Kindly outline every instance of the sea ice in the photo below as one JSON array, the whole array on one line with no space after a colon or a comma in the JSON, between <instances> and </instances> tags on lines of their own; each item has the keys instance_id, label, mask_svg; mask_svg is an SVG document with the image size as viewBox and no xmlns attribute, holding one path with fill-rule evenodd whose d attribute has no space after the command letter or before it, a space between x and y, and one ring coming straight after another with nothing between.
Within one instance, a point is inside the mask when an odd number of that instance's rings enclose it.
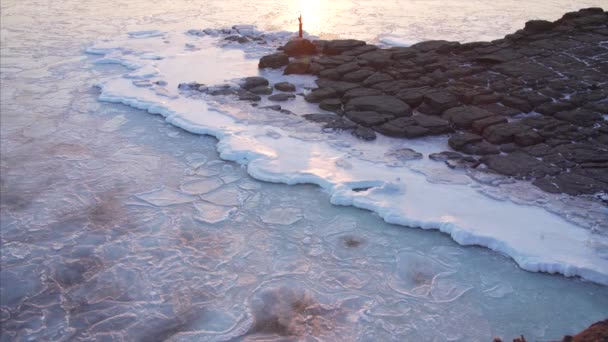
<instances>
[{"instance_id":1,"label":"sea ice","mask_svg":"<svg viewBox=\"0 0 608 342\"><path fill-rule=\"evenodd\" d=\"M193 202L196 198L170 188L163 187L157 190L154 190L149 192L136 195L136 197L156 206L167 206Z\"/></svg>"},{"instance_id":2,"label":"sea ice","mask_svg":"<svg viewBox=\"0 0 608 342\"><path fill-rule=\"evenodd\" d=\"M226 220L233 214L238 210L234 207L228 207L205 202L195 202L194 205L198 211L198 215L195 218L209 224L215 224Z\"/></svg>"},{"instance_id":3,"label":"sea ice","mask_svg":"<svg viewBox=\"0 0 608 342\"><path fill-rule=\"evenodd\" d=\"M193 133L211 135L220 140L217 147L221 157L246 165L249 174L260 180L290 184L313 183L328 191L332 204L353 206L374 211L389 223L439 230L449 234L460 244L485 246L511 257L524 269L581 277L608 285L608 261L590 244L591 240L607 245L608 237L572 223L586 223L590 227L597 224L598 216L560 217L549 211L554 203L530 193L527 197L517 189L518 182L495 193L506 193L499 202L483 194L501 181L485 176L476 177L493 185L468 182L460 176L452 179L436 172L437 163L421 156L447 149L445 139L400 140L380 137L373 143L360 142L347 134L325 133L317 126L303 120L298 116L316 109L298 97L288 107L295 115L253 109L249 104L223 97L199 98L184 96L167 98L180 83L195 81L204 84L221 84L257 74L256 60L245 58L241 49L253 57L268 51L269 47L250 42L237 49L223 49L216 46L217 38L167 32L165 41L156 38L126 39L101 43L91 49L97 53L108 52L113 62L128 66L154 66L159 71L158 80L166 81L166 94L157 94L147 88L137 87L121 76L99 82L101 90L100 100L125 104L164 116L166 121ZM247 196L239 187L226 186L201 196L204 200L220 205L239 206ZM273 83L286 80L278 71L261 71ZM312 78L289 75L288 81L297 84L309 83ZM143 52L164 57L160 60L138 58ZM184 51L183 45L195 42L200 50ZM278 35L272 44L279 44L286 37ZM125 56L119 51L132 51ZM269 124L273 134L268 136Z\"/></svg>"}]
</instances>

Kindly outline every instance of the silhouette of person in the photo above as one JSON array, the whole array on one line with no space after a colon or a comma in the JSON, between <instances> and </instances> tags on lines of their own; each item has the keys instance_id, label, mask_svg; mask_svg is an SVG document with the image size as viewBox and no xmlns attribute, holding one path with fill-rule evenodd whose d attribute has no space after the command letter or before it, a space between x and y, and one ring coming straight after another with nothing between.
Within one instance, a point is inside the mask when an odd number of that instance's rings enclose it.
<instances>
[{"instance_id":1,"label":"silhouette of person","mask_svg":"<svg viewBox=\"0 0 608 342\"><path fill-rule=\"evenodd\" d=\"M300 15L298 19L299 21L299 38L303 38L303 33L302 26L303 28L302 20L302 16Z\"/></svg>"}]
</instances>

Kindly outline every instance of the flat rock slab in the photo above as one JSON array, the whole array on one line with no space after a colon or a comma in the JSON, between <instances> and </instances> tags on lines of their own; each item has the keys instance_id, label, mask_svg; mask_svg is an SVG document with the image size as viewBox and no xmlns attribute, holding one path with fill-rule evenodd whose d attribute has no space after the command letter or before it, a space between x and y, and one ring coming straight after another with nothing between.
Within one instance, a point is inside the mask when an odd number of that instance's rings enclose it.
<instances>
[{"instance_id":1,"label":"flat rock slab","mask_svg":"<svg viewBox=\"0 0 608 342\"><path fill-rule=\"evenodd\" d=\"M477 167L480 156L486 168L503 175L538 180L534 184L547 191L574 194L590 194L608 183L608 168L600 166L608 162L608 89L608 13L597 7L568 13L557 21L531 20L519 31L490 42L459 43L440 40L421 42L408 47L379 48L361 41L348 39L308 42L301 40L289 42L281 52L262 58L260 67L286 67L285 73L304 73L318 76L316 89L304 96L308 102L318 103L322 109L345 115L340 121L335 117L323 124L360 131L355 135L360 138L371 137L370 130L393 137L412 138L456 132L450 139L450 146L473 160L449 159L448 167ZM246 99L256 100L250 92L240 94ZM234 90L216 90L228 94L235 94ZM303 58L304 52L317 55ZM183 89L197 89L198 84ZM582 185L587 179L589 187Z\"/></svg>"},{"instance_id":2,"label":"flat rock slab","mask_svg":"<svg viewBox=\"0 0 608 342\"><path fill-rule=\"evenodd\" d=\"M365 96L352 99L346 103L345 108L346 111L371 111L379 113L392 115L396 117L401 116L410 116L412 113L411 108L404 102L393 96L381 96Z\"/></svg>"}]
</instances>

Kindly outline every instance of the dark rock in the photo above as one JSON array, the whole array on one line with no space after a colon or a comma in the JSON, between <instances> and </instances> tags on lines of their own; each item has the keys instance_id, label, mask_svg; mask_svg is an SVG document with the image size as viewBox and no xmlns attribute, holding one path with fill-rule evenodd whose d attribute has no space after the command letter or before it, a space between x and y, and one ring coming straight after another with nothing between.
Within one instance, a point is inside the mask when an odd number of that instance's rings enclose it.
<instances>
[{"instance_id":1,"label":"dark rock","mask_svg":"<svg viewBox=\"0 0 608 342\"><path fill-rule=\"evenodd\" d=\"M340 81L334 81L321 79L316 81L317 84L322 88L330 88L337 92L339 96L343 95L348 91L352 89L359 88L360 86L359 84L350 82Z\"/></svg>"},{"instance_id":2,"label":"dark rock","mask_svg":"<svg viewBox=\"0 0 608 342\"><path fill-rule=\"evenodd\" d=\"M433 153L429 155L429 159L436 161L446 161L452 159L461 159L465 156L457 152L449 151L444 151L437 153Z\"/></svg>"},{"instance_id":3,"label":"dark rock","mask_svg":"<svg viewBox=\"0 0 608 342\"><path fill-rule=\"evenodd\" d=\"M338 93L334 90L329 88L317 88L305 96L305 100L308 102L314 103L318 103L325 99L334 98L338 97Z\"/></svg>"},{"instance_id":4,"label":"dark rock","mask_svg":"<svg viewBox=\"0 0 608 342\"><path fill-rule=\"evenodd\" d=\"M282 102L290 100L295 98L295 96L294 94L284 93L278 93L268 97L268 100L276 102Z\"/></svg>"},{"instance_id":5,"label":"dark rock","mask_svg":"<svg viewBox=\"0 0 608 342\"><path fill-rule=\"evenodd\" d=\"M269 81L265 78L257 76L253 77L248 77L243 80L244 81L241 85L241 88L248 90L261 86L267 86L269 85Z\"/></svg>"},{"instance_id":6,"label":"dark rock","mask_svg":"<svg viewBox=\"0 0 608 342\"><path fill-rule=\"evenodd\" d=\"M569 110L574 108L574 104L567 102L548 102L538 106L535 110L537 112L546 115L552 115L558 112Z\"/></svg>"},{"instance_id":7,"label":"dark rock","mask_svg":"<svg viewBox=\"0 0 608 342\"><path fill-rule=\"evenodd\" d=\"M481 119L477 120L472 123L472 127L473 131L479 134L482 134L485 129L487 127L499 124L507 123L507 119L505 117L501 116L491 116Z\"/></svg>"},{"instance_id":8,"label":"dark rock","mask_svg":"<svg viewBox=\"0 0 608 342\"><path fill-rule=\"evenodd\" d=\"M419 114L412 117L416 125L420 126L428 130L428 135L437 135L449 133L453 131L449 124L449 122L438 117L421 114Z\"/></svg>"},{"instance_id":9,"label":"dark rock","mask_svg":"<svg viewBox=\"0 0 608 342\"><path fill-rule=\"evenodd\" d=\"M426 41L415 44L409 47L422 52L435 51L444 54L453 51L459 47L460 43L456 42L452 42L443 40L432 40L430 41Z\"/></svg>"},{"instance_id":10,"label":"dark rock","mask_svg":"<svg viewBox=\"0 0 608 342\"><path fill-rule=\"evenodd\" d=\"M360 139L367 141L371 141L376 139L376 134L372 129L365 127L358 126L357 129L353 130L352 133L354 136Z\"/></svg>"},{"instance_id":11,"label":"dark rock","mask_svg":"<svg viewBox=\"0 0 608 342\"><path fill-rule=\"evenodd\" d=\"M382 114L372 111L347 111L344 115L353 121L363 126L368 127L379 125L392 119L394 119L394 116L389 114Z\"/></svg>"},{"instance_id":12,"label":"dark rock","mask_svg":"<svg viewBox=\"0 0 608 342\"><path fill-rule=\"evenodd\" d=\"M315 45L310 41L306 39L293 39L288 42L283 48L283 52L292 57L294 56L313 55L317 53L317 49Z\"/></svg>"},{"instance_id":13,"label":"dark rock","mask_svg":"<svg viewBox=\"0 0 608 342\"><path fill-rule=\"evenodd\" d=\"M576 124L585 127L592 127L595 123L603 120L602 115L585 109L578 109L574 110L555 113L554 117L561 120Z\"/></svg>"},{"instance_id":14,"label":"dark rock","mask_svg":"<svg viewBox=\"0 0 608 342\"><path fill-rule=\"evenodd\" d=\"M443 118L453 123L456 127L463 128L470 128L475 121L493 116L493 113L487 111L481 108L474 106L466 106L466 105L448 109L443 113Z\"/></svg>"},{"instance_id":15,"label":"dark rock","mask_svg":"<svg viewBox=\"0 0 608 342\"><path fill-rule=\"evenodd\" d=\"M268 106L260 107L260 109L269 109L275 111L281 111L282 109L283 108L279 105L272 105Z\"/></svg>"},{"instance_id":16,"label":"dark rock","mask_svg":"<svg viewBox=\"0 0 608 342\"><path fill-rule=\"evenodd\" d=\"M463 133L458 133L450 137L448 141L449 146L456 150L461 150L464 146L468 144L480 142L482 141L482 137L478 135L470 133L465 132Z\"/></svg>"},{"instance_id":17,"label":"dark rock","mask_svg":"<svg viewBox=\"0 0 608 342\"><path fill-rule=\"evenodd\" d=\"M485 141L470 143L463 146L460 151L467 154L480 155L486 155L499 154L501 149L495 145L493 145Z\"/></svg>"},{"instance_id":18,"label":"dark rock","mask_svg":"<svg viewBox=\"0 0 608 342\"><path fill-rule=\"evenodd\" d=\"M412 107L416 107L421 104L424 98L425 93L429 92L430 88L426 87L420 87L422 88L417 88L403 89L394 95Z\"/></svg>"},{"instance_id":19,"label":"dark rock","mask_svg":"<svg viewBox=\"0 0 608 342\"><path fill-rule=\"evenodd\" d=\"M347 91L342 98L343 102L347 102L352 99L354 98L368 96L373 96L382 95L384 94L380 91L375 89L369 88L355 88Z\"/></svg>"},{"instance_id":20,"label":"dark rock","mask_svg":"<svg viewBox=\"0 0 608 342\"><path fill-rule=\"evenodd\" d=\"M324 128L340 130L348 130L357 128L357 124L347 119L341 117L334 114L306 114L302 116L307 120L319 123L324 123Z\"/></svg>"},{"instance_id":21,"label":"dark rock","mask_svg":"<svg viewBox=\"0 0 608 342\"><path fill-rule=\"evenodd\" d=\"M485 129L483 133L483 137L491 143L496 144L503 144L513 142L515 134L526 131L531 129L527 127L518 123L504 123L506 124L501 124L490 126Z\"/></svg>"},{"instance_id":22,"label":"dark rock","mask_svg":"<svg viewBox=\"0 0 608 342\"><path fill-rule=\"evenodd\" d=\"M374 72L370 70L365 69L362 69L355 71L346 74L341 78L345 81L350 82L361 82L369 77L374 74Z\"/></svg>"},{"instance_id":23,"label":"dark rock","mask_svg":"<svg viewBox=\"0 0 608 342\"><path fill-rule=\"evenodd\" d=\"M507 155L496 155L484 156L481 160L487 167L501 174L518 178L522 178L526 179L543 177L547 175L554 175L560 172L561 169L543 162L529 155L519 152L515 152Z\"/></svg>"},{"instance_id":24,"label":"dark rock","mask_svg":"<svg viewBox=\"0 0 608 342\"><path fill-rule=\"evenodd\" d=\"M410 138L415 138L430 135L436 135L448 133L452 131L448 124L448 122L439 118L420 114L410 117L401 117L387 122L379 126L374 127L377 131L388 136Z\"/></svg>"},{"instance_id":25,"label":"dark rock","mask_svg":"<svg viewBox=\"0 0 608 342\"><path fill-rule=\"evenodd\" d=\"M532 20L527 22L526 21L524 31L528 33L537 33L542 32L549 31L555 26L553 22L551 22L544 20Z\"/></svg>"},{"instance_id":26,"label":"dark rock","mask_svg":"<svg viewBox=\"0 0 608 342\"><path fill-rule=\"evenodd\" d=\"M344 40L333 40L329 41L325 44L323 52L327 55L337 55L350 50L366 45L364 41L355 40L351 39Z\"/></svg>"},{"instance_id":27,"label":"dark rock","mask_svg":"<svg viewBox=\"0 0 608 342\"><path fill-rule=\"evenodd\" d=\"M287 54L280 52L265 56L261 58L258 67L261 68L274 68L272 69L280 68L287 65L289 62L289 58Z\"/></svg>"},{"instance_id":28,"label":"dark rock","mask_svg":"<svg viewBox=\"0 0 608 342\"><path fill-rule=\"evenodd\" d=\"M488 104L484 105L478 105L478 108L479 107L493 113L494 114L502 116L514 116L520 113L520 111L516 109L514 109L510 107L498 104Z\"/></svg>"},{"instance_id":29,"label":"dark rock","mask_svg":"<svg viewBox=\"0 0 608 342\"><path fill-rule=\"evenodd\" d=\"M360 55L357 57L367 62L367 64L375 68L383 68L389 65L393 62L391 58L392 56L392 52L388 50L377 50L369 52Z\"/></svg>"},{"instance_id":30,"label":"dark rock","mask_svg":"<svg viewBox=\"0 0 608 342\"><path fill-rule=\"evenodd\" d=\"M247 91L240 91L238 93L237 92L238 100L243 101L251 101L256 102L261 100L261 97L257 95L251 93Z\"/></svg>"},{"instance_id":31,"label":"dark rock","mask_svg":"<svg viewBox=\"0 0 608 342\"><path fill-rule=\"evenodd\" d=\"M262 85L263 86L257 86L253 88L249 89L249 92L259 95L268 95L272 94L273 90L271 87Z\"/></svg>"},{"instance_id":32,"label":"dark rock","mask_svg":"<svg viewBox=\"0 0 608 342\"><path fill-rule=\"evenodd\" d=\"M321 109L333 112L337 112L335 113L341 112L342 106L342 104L341 100L337 99L325 99L318 105Z\"/></svg>"},{"instance_id":33,"label":"dark rock","mask_svg":"<svg viewBox=\"0 0 608 342\"><path fill-rule=\"evenodd\" d=\"M561 154L564 158L568 160L578 164L583 163L599 163L608 162L608 149L599 146L595 146L590 144L566 144L557 146L555 150Z\"/></svg>"},{"instance_id":34,"label":"dark rock","mask_svg":"<svg viewBox=\"0 0 608 342\"><path fill-rule=\"evenodd\" d=\"M539 134L532 130L524 130L526 131L517 132L514 136L514 141L516 145L524 147L538 144L544 141L544 140Z\"/></svg>"},{"instance_id":35,"label":"dark rock","mask_svg":"<svg viewBox=\"0 0 608 342\"><path fill-rule=\"evenodd\" d=\"M290 62L285 69L283 74L285 75L296 74L305 74L309 73L310 67L310 60L308 59L302 58Z\"/></svg>"},{"instance_id":36,"label":"dark rock","mask_svg":"<svg viewBox=\"0 0 608 342\"><path fill-rule=\"evenodd\" d=\"M396 116L410 116L412 113L411 108L404 102L393 96L365 96L363 97L355 98L347 102L345 109L347 111L372 111L384 114L388 114Z\"/></svg>"},{"instance_id":37,"label":"dark rock","mask_svg":"<svg viewBox=\"0 0 608 342\"><path fill-rule=\"evenodd\" d=\"M397 148L399 149L392 150L386 153L385 154L386 157L391 157L396 159L400 161L405 161L418 160L423 158L422 154L410 148Z\"/></svg>"},{"instance_id":38,"label":"dark rock","mask_svg":"<svg viewBox=\"0 0 608 342\"><path fill-rule=\"evenodd\" d=\"M319 72L318 76L325 79L334 80L338 80L341 78L341 74L334 68L330 69L326 69Z\"/></svg>"},{"instance_id":39,"label":"dark rock","mask_svg":"<svg viewBox=\"0 0 608 342\"><path fill-rule=\"evenodd\" d=\"M433 114L439 115L448 109L457 106L459 101L457 97L449 92L445 90L435 90L424 94L424 103L428 105L434 112Z\"/></svg>"},{"instance_id":40,"label":"dark rock","mask_svg":"<svg viewBox=\"0 0 608 342\"><path fill-rule=\"evenodd\" d=\"M564 193L571 195L592 194L608 190L608 184L583 175L567 172L563 172L554 177L548 177L537 180L532 184L546 191L556 193Z\"/></svg>"},{"instance_id":41,"label":"dark rock","mask_svg":"<svg viewBox=\"0 0 608 342\"><path fill-rule=\"evenodd\" d=\"M395 80L393 79L395 78L385 73L380 72L376 72L364 80L363 83L364 86L369 87L378 83L391 81Z\"/></svg>"},{"instance_id":42,"label":"dark rock","mask_svg":"<svg viewBox=\"0 0 608 342\"><path fill-rule=\"evenodd\" d=\"M527 100L512 96L504 96L501 102L505 105L514 108L518 109L522 112L527 113L531 112L534 108L533 107Z\"/></svg>"},{"instance_id":43,"label":"dark rock","mask_svg":"<svg viewBox=\"0 0 608 342\"><path fill-rule=\"evenodd\" d=\"M233 35L225 38L225 40L230 41L237 42L241 44L248 43L249 41L250 40L246 37L242 36Z\"/></svg>"},{"instance_id":44,"label":"dark rock","mask_svg":"<svg viewBox=\"0 0 608 342\"><path fill-rule=\"evenodd\" d=\"M279 82L274 85L275 89L286 92L295 92L296 88L292 83L286 82Z\"/></svg>"},{"instance_id":45,"label":"dark rock","mask_svg":"<svg viewBox=\"0 0 608 342\"><path fill-rule=\"evenodd\" d=\"M343 52L342 55L353 56L357 56L367 52L369 52L377 50L378 48L377 46L368 44L363 46L357 47L351 50Z\"/></svg>"},{"instance_id":46,"label":"dark rock","mask_svg":"<svg viewBox=\"0 0 608 342\"><path fill-rule=\"evenodd\" d=\"M552 147L546 144L536 144L538 145L529 146L524 148L523 150L528 154L535 157L540 157L547 156L547 155L555 153L555 152Z\"/></svg>"}]
</instances>

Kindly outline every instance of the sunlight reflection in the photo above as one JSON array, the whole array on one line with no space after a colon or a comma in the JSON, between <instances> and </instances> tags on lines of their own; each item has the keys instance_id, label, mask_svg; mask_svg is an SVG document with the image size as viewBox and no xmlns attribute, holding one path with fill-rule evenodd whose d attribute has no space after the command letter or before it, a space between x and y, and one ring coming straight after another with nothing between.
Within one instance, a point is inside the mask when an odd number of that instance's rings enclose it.
<instances>
[{"instance_id":1,"label":"sunlight reflection","mask_svg":"<svg viewBox=\"0 0 608 342\"><path fill-rule=\"evenodd\" d=\"M303 24L304 30L311 34L318 35L322 30L322 24L324 19L325 13L327 13L327 6L328 2L323 0L294 0L294 6L295 12L294 23L297 23L296 19L301 13L303 20Z\"/></svg>"}]
</instances>

